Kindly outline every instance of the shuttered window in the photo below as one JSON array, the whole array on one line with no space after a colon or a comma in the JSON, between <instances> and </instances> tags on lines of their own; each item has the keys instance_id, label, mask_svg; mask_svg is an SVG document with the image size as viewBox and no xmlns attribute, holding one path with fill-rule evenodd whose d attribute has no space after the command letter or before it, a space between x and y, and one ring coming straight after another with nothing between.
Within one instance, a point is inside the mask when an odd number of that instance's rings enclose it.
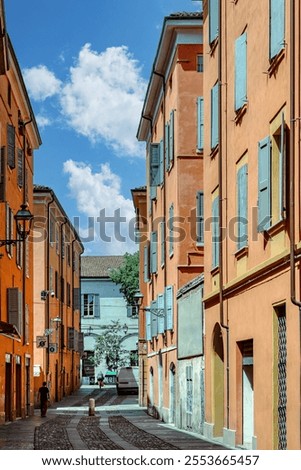
<instances>
[{"instance_id":1,"label":"shuttered window","mask_svg":"<svg viewBox=\"0 0 301 470\"><path fill-rule=\"evenodd\" d=\"M151 199L156 199L157 193L157 186L159 183L159 176L160 166L159 168L160 163L159 144L150 144L150 171L149 169L150 175L150 195Z\"/></svg>"},{"instance_id":2,"label":"shuttered window","mask_svg":"<svg viewBox=\"0 0 301 470\"><path fill-rule=\"evenodd\" d=\"M157 273L158 268L157 253L158 252L157 247L158 243L157 242L157 232L155 231L153 232L151 232L151 237L150 250L151 254L150 267L150 272L153 274Z\"/></svg>"},{"instance_id":3,"label":"shuttered window","mask_svg":"<svg viewBox=\"0 0 301 470\"><path fill-rule=\"evenodd\" d=\"M218 36L218 28L219 8L219 0L209 0L209 43L211 44Z\"/></svg>"},{"instance_id":4,"label":"shuttered window","mask_svg":"<svg viewBox=\"0 0 301 470\"><path fill-rule=\"evenodd\" d=\"M157 336L158 332L158 316L156 315L157 311L157 301L152 301L151 304L151 336L153 337Z\"/></svg>"},{"instance_id":5,"label":"shuttered window","mask_svg":"<svg viewBox=\"0 0 301 470\"><path fill-rule=\"evenodd\" d=\"M247 193L248 189L247 178L247 173L248 167L246 163L238 170L237 175L237 214L238 218L237 243L237 248L238 250L246 246L248 242L248 202Z\"/></svg>"},{"instance_id":6,"label":"shuttered window","mask_svg":"<svg viewBox=\"0 0 301 470\"><path fill-rule=\"evenodd\" d=\"M18 165L17 172L18 170L17 177L18 185L21 189L23 187L24 181L24 171L23 167L24 163L24 153L22 149L18 149Z\"/></svg>"},{"instance_id":7,"label":"shuttered window","mask_svg":"<svg viewBox=\"0 0 301 470\"><path fill-rule=\"evenodd\" d=\"M270 59L272 59L284 48L285 42L285 0L270 0Z\"/></svg>"},{"instance_id":8,"label":"shuttered window","mask_svg":"<svg viewBox=\"0 0 301 470\"><path fill-rule=\"evenodd\" d=\"M158 333L164 333L165 325L165 298L164 294L160 294L159 296L158 294L157 304L159 316L158 319Z\"/></svg>"},{"instance_id":9,"label":"shuttered window","mask_svg":"<svg viewBox=\"0 0 301 470\"><path fill-rule=\"evenodd\" d=\"M197 146L198 150L203 150L204 146L204 102L203 97L198 97L197 102Z\"/></svg>"},{"instance_id":10,"label":"shuttered window","mask_svg":"<svg viewBox=\"0 0 301 470\"><path fill-rule=\"evenodd\" d=\"M7 128L7 162L9 166L11 169L15 168L15 127L8 123Z\"/></svg>"},{"instance_id":11,"label":"shuttered window","mask_svg":"<svg viewBox=\"0 0 301 470\"><path fill-rule=\"evenodd\" d=\"M203 191L199 191L198 193L197 191L196 202L196 241L199 245L204 243L204 195Z\"/></svg>"},{"instance_id":12,"label":"shuttered window","mask_svg":"<svg viewBox=\"0 0 301 470\"><path fill-rule=\"evenodd\" d=\"M211 90L211 149L215 148L218 144L218 127L219 123L218 108L218 84L217 82Z\"/></svg>"},{"instance_id":13,"label":"shuttered window","mask_svg":"<svg viewBox=\"0 0 301 470\"><path fill-rule=\"evenodd\" d=\"M15 288L7 288L7 300L8 318L8 322L16 327L19 333L22 335L22 326L23 328L22 321L23 317L22 312L22 293L19 289L14 287Z\"/></svg>"},{"instance_id":14,"label":"shuttered window","mask_svg":"<svg viewBox=\"0 0 301 470\"><path fill-rule=\"evenodd\" d=\"M163 140L161 140L159 146L159 183L160 185L163 184L164 180L164 144Z\"/></svg>"},{"instance_id":15,"label":"shuttered window","mask_svg":"<svg viewBox=\"0 0 301 470\"><path fill-rule=\"evenodd\" d=\"M246 103L247 97L247 36L246 32L236 39L235 44L235 111L239 110Z\"/></svg>"},{"instance_id":16,"label":"shuttered window","mask_svg":"<svg viewBox=\"0 0 301 470\"><path fill-rule=\"evenodd\" d=\"M5 147L1 147L0 152L0 201L5 201L6 199L6 193L5 188L6 190L5 179Z\"/></svg>"},{"instance_id":17,"label":"shuttered window","mask_svg":"<svg viewBox=\"0 0 301 470\"><path fill-rule=\"evenodd\" d=\"M148 341L152 339L151 332L151 315L150 310L145 310L145 322L146 330L145 334L146 336L146 340L148 340Z\"/></svg>"},{"instance_id":18,"label":"shuttered window","mask_svg":"<svg viewBox=\"0 0 301 470\"><path fill-rule=\"evenodd\" d=\"M161 267L163 267L165 263L165 222L164 219L161 223L160 221L160 233L161 251Z\"/></svg>"},{"instance_id":19,"label":"shuttered window","mask_svg":"<svg viewBox=\"0 0 301 470\"><path fill-rule=\"evenodd\" d=\"M169 170L172 165L174 158L174 110L172 110L170 114L170 119L168 123L166 123L165 128L165 153L166 169Z\"/></svg>"},{"instance_id":20,"label":"shuttered window","mask_svg":"<svg viewBox=\"0 0 301 470\"><path fill-rule=\"evenodd\" d=\"M173 204L172 204L169 209L169 218L168 222L169 234L168 241L169 239L169 256L172 256L174 251L174 208Z\"/></svg>"},{"instance_id":21,"label":"shuttered window","mask_svg":"<svg viewBox=\"0 0 301 470\"><path fill-rule=\"evenodd\" d=\"M143 265L144 267L143 271L144 279L144 283L149 282L150 278L150 271L149 252L149 244L147 243L144 247L144 254Z\"/></svg>"},{"instance_id":22,"label":"shuttered window","mask_svg":"<svg viewBox=\"0 0 301 470\"><path fill-rule=\"evenodd\" d=\"M173 328L173 286L167 286L165 290L165 294L166 318L166 330L172 330Z\"/></svg>"},{"instance_id":23,"label":"shuttered window","mask_svg":"<svg viewBox=\"0 0 301 470\"><path fill-rule=\"evenodd\" d=\"M258 231L262 232L270 227L271 221L271 167L270 144L270 138L269 136L261 140L258 144Z\"/></svg>"},{"instance_id":24,"label":"shuttered window","mask_svg":"<svg viewBox=\"0 0 301 470\"><path fill-rule=\"evenodd\" d=\"M216 268L219 264L219 198L217 197L213 200L212 207L212 268Z\"/></svg>"}]
</instances>

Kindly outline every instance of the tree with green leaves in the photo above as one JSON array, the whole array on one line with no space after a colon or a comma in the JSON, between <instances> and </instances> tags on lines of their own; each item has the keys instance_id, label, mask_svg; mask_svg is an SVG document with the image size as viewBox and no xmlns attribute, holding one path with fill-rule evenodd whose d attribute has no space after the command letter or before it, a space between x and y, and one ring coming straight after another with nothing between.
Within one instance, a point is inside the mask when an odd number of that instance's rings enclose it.
<instances>
[{"instance_id":1,"label":"tree with green leaves","mask_svg":"<svg viewBox=\"0 0 301 470\"><path fill-rule=\"evenodd\" d=\"M124 337L123 326L120 325L119 321L112 321L112 325L108 325L103 329L103 333L96 339L95 348L93 362L95 365L99 365L105 359L107 367L110 370L115 370L122 366L127 365L128 359L128 351L122 348L121 342Z\"/></svg>"},{"instance_id":2,"label":"tree with green leaves","mask_svg":"<svg viewBox=\"0 0 301 470\"><path fill-rule=\"evenodd\" d=\"M110 278L117 284L121 286L120 291L123 295L126 300L128 305L134 305L135 303L134 298L135 294L139 289L139 252L132 254L126 253L124 256L124 260L121 266L115 269L110 272Z\"/></svg>"}]
</instances>

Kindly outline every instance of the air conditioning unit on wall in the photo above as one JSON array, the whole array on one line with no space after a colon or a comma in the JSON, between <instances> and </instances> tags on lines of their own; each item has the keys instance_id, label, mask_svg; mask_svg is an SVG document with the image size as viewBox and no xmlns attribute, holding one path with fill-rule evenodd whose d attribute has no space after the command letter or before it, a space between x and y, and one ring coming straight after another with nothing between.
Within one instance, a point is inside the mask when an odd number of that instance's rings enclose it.
<instances>
[{"instance_id":1,"label":"air conditioning unit on wall","mask_svg":"<svg viewBox=\"0 0 301 470\"><path fill-rule=\"evenodd\" d=\"M49 346L49 353L56 353L58 349L58 347L57 343L50 343Z\"/></svg>"},{"instance_id":2,"label":"air conditioning unit on wall","mask_svg":"<svg viewBox=\"0 0 301 470\"><path fill-rule=\"evenodd\" d=\"M48 340L47 336L37 336L36 339L36 346L39 348L46 348L48 345Z\"/></svg>"}]
</instances>

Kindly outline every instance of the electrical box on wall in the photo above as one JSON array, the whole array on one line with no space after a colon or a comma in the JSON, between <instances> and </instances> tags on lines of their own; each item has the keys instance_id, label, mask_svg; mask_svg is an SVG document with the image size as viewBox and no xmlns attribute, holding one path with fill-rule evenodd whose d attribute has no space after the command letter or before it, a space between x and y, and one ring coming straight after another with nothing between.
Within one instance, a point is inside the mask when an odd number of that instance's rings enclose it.
<instances>
[{"instance_id":1,"label":"electrical box on wall","mask_svg":"<svg viewBox=\"0 0 301 470\"><path fill-rule=\"evenodd\" d=\"M56 353L58 349L58 345L55 343L50 343L49 346L49 353Z\"/></svg>"},{"instance_id":2,"label":"electrical box on wall","mask_svg":"<svg viewBox=\"0 0 301 470\"><path fill-rule=\"evenodd\" d=\"M48 340L47 336L37 336L36 339L36 346L39 348L46 348L48 345Z\"/></svg>"}]
</instances>

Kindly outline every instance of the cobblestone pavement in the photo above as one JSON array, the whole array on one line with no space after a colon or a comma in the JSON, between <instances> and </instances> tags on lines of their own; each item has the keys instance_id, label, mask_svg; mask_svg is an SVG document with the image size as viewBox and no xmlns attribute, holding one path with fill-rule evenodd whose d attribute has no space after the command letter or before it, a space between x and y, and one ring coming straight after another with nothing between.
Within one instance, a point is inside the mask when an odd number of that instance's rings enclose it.
<instances>
[{"instance_id":1,"label":"cobblestone pavement","mask_svg":"<svg viewBox=\"0 0 301 470\"><path fill-rule=\"evenodd\" d=\"M108 386L101 390L95 386L83 386L73 395L65 398L60 402L48 409L47 418L40 418L39 410L35 410L35 415L31 417L0 426L0 449L69 450L175 450L201 449L205 450L226 449L221 444L203 439L198 435L178 430L174 427L163 423L147 415L146 410L137 405L137 395L130 395L118 396L114 386ZM89 411L89 401L92 397L95 402L95 412L91 417Z\"/></svg>"}]
</instances>

